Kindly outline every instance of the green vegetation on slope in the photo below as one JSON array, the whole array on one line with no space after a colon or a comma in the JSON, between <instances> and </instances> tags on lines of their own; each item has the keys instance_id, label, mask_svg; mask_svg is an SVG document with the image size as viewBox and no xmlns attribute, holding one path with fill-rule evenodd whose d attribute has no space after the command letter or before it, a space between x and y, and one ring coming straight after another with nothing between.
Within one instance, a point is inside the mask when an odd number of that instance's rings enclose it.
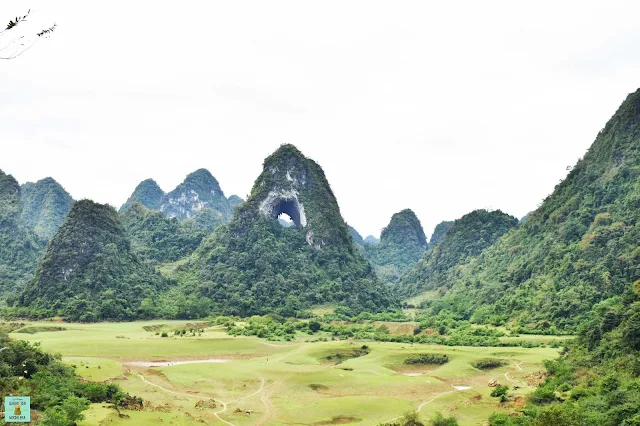
<instances>
[{"instance_id":1,"label":"green vegetation on slope","mask_svg":"<svg viewBox=\"0 0 640 426\"><path fill-rule=\"evenodd\" d=\"M0 394L6 395L30 396L31 409L44 414L40 424L44 426L62 426L73 425L84 418L82 412L88 408L90 402L108 402L120 407L133 402L141 408L143 402L122 392L117 385L82 381L76 379L73 368L60 363L60 356L53 356L40 350L37 344L10 340L4 333L0 335ZM40 416L32 411L32 422Z\"/></svg>"},{"instance_id":2,"label":"green vegetation on slope","mask_svg":"<svg viewBox=\"0 0 640 426\"><path fill-rule=\"evenodd\" d=\"M640 278L640 246L640 117L640 89L629 96L599 134L587 153L537 210L527 215L527 220L516 230L507 234L468 265L459 269L455 276L450 276L450 291L437 306L450 306L468 319L473 313L475 321L500 323L510 319L531 330L547 330L552 324L571 331L584 321L592 307L599 302L623 293L632 283Z\"/></svg>"},{"instance_id":3,"label":"green vegetation on slope","mask_svg":"<svg viewBox=\"0 0 640 426\"><path fill-rule=\"evenodd\" d=\"M405 296L413 296L421 292L446 287L459 272L459 266L467 263L473 258L477 256L485 249L493 244L508 231L518 225L517 219L500 211L476 210L455 221L446 233L445 237L434 247L429 249L422 258L408 273L401 277L398 291Z\"/></svg>"},{"instance_id":4,"label":"green vegetation on slope","mask_svg":"<svg viewBox=\"0 0 640 426\"><path fill-rule=\"evenodd\" d=\"M237 209L230 223L217 229L213 235L205 240L186 266L179 268L178 275L187 286L186 292L210 300L213 311L246 316L250 314L276 312L289 316L315 305L330 303L344 304L354 311L375 310L394 305L389 293L377 280L370 266L357 249L341 216L338 205L321 168L290 145L284 145L264 161L264 170L255 182L250 198ZM305 226L285 228L276 220L283 208L294 216L298 215Z\"/></svg>"},{"instance_id":5,"label":"green vegetation on slope","mask_svg":"<svg viewBox=\"0 0 640 426\"><path fill-rule=\"evenodd\" d=\"M442 221L435 227L434 231L429 240L428 247L433 249L439 242L443 240L447 233L449 229L453 226L454 222L452 221Z\"/></svg>"},{"instance_id":6,"label":"green vegetation on slope","mask_svg":"<svg viewBox=\"0 0 640 426\"><path fill-rule=\"evenodd\" d=\"M21 186L21 220L23 225L34 232L39 238L48 241L54 236L58 229L65 219L73 204L73 199L64 189L61 185L51 178L46 178L33 183L26 183Z\"/></svg>"},{"instance_id":7,"label":"green vegetation on slope","mask_svg":"<svg viewBox=\"0 0 640 426\"><path fill-rule=\"evenodd\" d=\"M204 238L210 233L206 230L200 229L197 225L197 217L181 222L174 218L168 218L161 213L147 208L136 202L119 215L124 227L131 241L133 251L143 259L155 263L174 262L194 252Z\"/></svg>"},{"instance_id":8,"label":"green vegetation on slope","mask_svg":"<svg viewBox=\"0 0 640 426\"><path fill-rule=\"evenodd\" d=\"M491 426L511 426L520 425L553 426L559 425L568 426L596 425L603 426L631 426L640 424L640 280L632 288L627 290L623 295L598 304L582 327L583 331L578 341L569 347L559 359L546 363L549 376L529 398L529 404L520 416L515 417L497 413L491 417Z\"/></svg>"},{"instance_id":9,"label":"green vegetation on slope","mask_svg":"<svg viewBox=\"0 0 640 426\"><path fill-rule=\"evenodd\" d=\"M363 238L355 228L347 224L348 229L355 243L361 246L365 245L364 244L364 240Z\"/></svg>"},{"instance_id":10,"label":"green vegetation on slope","mask_svg":"<svg viewBox=\"0 0 640 426\"><path fill-rule=\"evenodd\" d=\"M144 308L143 299L152 299L167 286L164 280L133 254L130 242L114 209L107 205L100 205L88 200L83 200L75 203L66 220L48 246L43 259L36 270L35 277L18 299L18 306L27 307L27 312L33 316L53 316L60 315L71 320L91 321L112 319L129 320L150 315Z\"/></svg>"},{"instance_id":11,"label":"green vegetation on slope","mask_svg":"<svg viewBox=\"0 0 640 426\"><path fill-rule=\"evenodd\" d=\"M368 244L364 246L366 256L375 268L377 274L383 281L394 282L404 273L414 266L424 253L427 246L426 237L420 222L414 212L408 208L393 215L388 226L382 230L379 244L373 245Z\"/></svg>"},{"instance_id":12,"label":"green vegetation on slope","mask_svg":"<svg viewBox=\"0 0 640 426\"><path fill-rule=\"evenodd\" d=\"M160 210L162 197L165 195L163 191L153 179L146 179L139 184L126 202L121 207L119 211L121 213L126 212L127 209L137 203L138 203L150 209Z\"/></svg>"},{"instance_id":13,"label":"green vegetation on slope","mask_svg":"<svg viewBox=\"0 0 640 426\"><path fill-rule=\"evenodd\" d=\"M44 249L44 243L33 233L20 224L21 205L20 200L20 187L17 181L10 175L5 174L0 169L0 295L14 295L22 290L26 282L31 279L37 263Z\"/></svg>"}]
</instances>

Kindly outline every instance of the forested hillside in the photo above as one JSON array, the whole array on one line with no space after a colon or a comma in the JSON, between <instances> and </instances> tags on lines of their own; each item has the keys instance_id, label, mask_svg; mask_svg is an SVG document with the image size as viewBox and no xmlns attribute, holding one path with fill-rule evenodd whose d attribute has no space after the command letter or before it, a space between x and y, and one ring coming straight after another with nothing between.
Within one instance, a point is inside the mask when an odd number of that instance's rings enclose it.
<instances>
[{"instance_id":1,"label":"forested hillside","mask_svg":"<svg viewBox=\"0 0 640 426\"><path fill-rule=\"evenodd\" d=\"M168 287L167 283L132 252L130 242L115 210L110 206L98 204L88 200L83 200L75 203L66 220L48 246L44 257L38 266L34 278L26 287L17 300L18 306L26 308L25 312L32 316L63 316L69 320L93 321L100 320L130 320L148 315L141 303L145 299L151 300Z\"/></svg>"},{"instance_id":2,"label":"forested hillside","mask_svg":"<svg viewBox=\"0 0 640 426\"><path fill-rule=\"evenodd\" d=\"M474 320L499 322L513 320L525 329L544 330L552 325L571 330L583 322L593 306L603 300L623 294L640 276L640 178L640 89L629 96L599 134L590 149L539 208L530 214L517 230L509 233L468 265L462 268L448 284L449 293L431 307L436 311L446 306L454 307L457 316L470 317L474 313ZM407 282L417 281L408 276Z\"/></svg>"},{"instance_id":3,"label":"forested hillside","mask_svg":"<svg viewBox=\"0 0 640 426\"><path fill-rule=\"evenodd\" d=\"M448 231L454 223L453 221L443 221L438 224L435 228L433 233L430 238L428 243L428 247L431 248L435 247L440 241L444 239Z\"/></svg>"},{"instance_id":4,"label":"forested hillside","mask_svg":"<svg viewBox=\"0 0 640 426\"><path fill-rule=\"evenodd\" d=\"M578 341L568 347L560 358L546 363L550 377L531 395L528 407L517 415L496 414L491 417L491 426L514 426L518 425L553 426L559 425L568 426L596 425L601 426L632 426L640 424L640 280L625 290L624 294L597 304L581 327L582 331Z\"/></svg>"},{"instance_id":5,"label":"forested hillside","mask_svg":"<svg viewBox=\"0 0 640 426\"><path fill-rule=\"evenodd\" d=\"M132 243L132 250L143 259L153 263L173 262L194 252L201 242L212 230L200 228L197 223L199 215L186 221L179 221L175 218L168 218L158 211L148 209L141 204L135 203L127 208L120 216L123 225Z\"/></svg>"},{"instance_id":6,"label":"forested hillside","mask_svg":"<svg viewBox=\"0 0 640 426\"><path fill-rule=\"evenodd\" d=\"M364 310L374 311L394 305L390 294L376 278L371 267L354 245L335 198L321 168L291 145L284 145L265 160L263 170L254 185L249 199L237 209L230 223L221 227L200 246L189 263L178 271L179 275L189 294L197 294L210 300L212 309L219 312L243 315L275 312L289 316L318 304L331 303L344 305L343 310L357 312ZM288 228L281 226L276 217L286 212L296 225Z\"/></svg>"},{"instance_id":7,"label":"forested hillside","mask_svg":"<svg viewBox=\"0 0 640 426\"><path fill-rule=\"evenodd\" d=\"M33 183L26 183L21 186L21 221L24 226L31 230L42 239L48 241L54 236L58 229L65 219L73 204L73 199L65 189L57 182L51 178L46 178Z\"/></svg>"},{"instance_id":8,"label":"forested hillside","mask_svg":"<svg viewBox=\"0 0 640 426\"><path fill-rule=\"evenodd\" d=\"M45 243L38 238L33 232L21 225L20 218L21 214L20 187L17 181L10 175L6 174L0 170L0 293L4 296L13 295L21 291L26 282L32 278L37 262L43 251Z\"/></svg>"},{"instance_id":9,"label":"forested hillside","mask_svg":"<svg viewBox=\"0 0 640 426\"><path fill-rule=\"evenodd\" d=\"M408 208L393 215L388 225L382 230L379 244L373 245L368 244L364 245L366 256L374 267L378 276L385 282L395 282L399 276L409 270L422 256L427 246L426 236L419 220L413 211Z\"/></svg>"},{"instance_id":10,"label":"forested hillside","mask_svg":"<svg viewBox=\"0 0 640 426\"><path fill-rule=\"evenodd\" d=\"M124 213L130 207L137 203L138 203L147 208L155 210L160 210L162 198L165 195L163 191L153 179L146 179L137 186L132 194L120 208L119 212Z\"/></svg>"},{"instance_id":11,"label":"forested hillside","mask_svg":"<svg viewBox=\"0 0 640 426\"><path fill-rule=\"evenodd\" d=\"M517 219L500 211L476 210L453 222L444 236L438 236L438 243L427 251L417 264L409 271L401 277L397 292L406 297L415 296L421 292L439 289L445 291L455 279L459 272L459 267L468 263L485 249L493 244L507 232L518 224Z\"/></svg>"}]
</instances>

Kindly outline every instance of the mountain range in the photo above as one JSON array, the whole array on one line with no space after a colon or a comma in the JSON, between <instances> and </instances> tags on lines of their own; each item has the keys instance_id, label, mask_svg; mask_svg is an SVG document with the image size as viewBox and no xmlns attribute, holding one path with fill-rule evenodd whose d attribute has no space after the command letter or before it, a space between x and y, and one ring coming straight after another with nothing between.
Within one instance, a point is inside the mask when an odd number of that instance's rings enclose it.
<instances>
[{"instance_id":1,"label":"mountain range","mask_svg":"<svg viewBox=\"0 0 640 426\"><path fill-rule=\"evenodd\" d=\"M419 300L420 307L436 315L445 308L458 319L498 325L507 324L533 332L551 329L575 331L589 319L594 306L623 295L639 277L638 178L640 171L638 120L639 92L631 94L598 135L591 148L540 207L521 221L501 211L477 210L437 226L428 242L418 217L408 208L393 215L378 241L370 236L365 238L344 222L336 199L321 167L291 145L283 145L267 158L246 202L237 196L226 197L214 175L203 168L191 173L173 190L167 194L151 178L140 183L119 211L84 200L76 203L54 179L47 178L20 186L12 176L0 172L0 290L8 303L37 315L73 315L67 302L112 291L119 309L90 306L88 318L129 318L158 315L168 296L183 301L170 310L184 316L201 316L216 312L243 315L274 312L292 316L328 303L345 313L396 309L403 300ZM135 295L122 289L122 282L139 289ZM82 226L92 229L91 233L79 232ZM292 221L281 221L282 214ZM148 290L148 297L137 297Z\"/></svg>"}]
</instances>

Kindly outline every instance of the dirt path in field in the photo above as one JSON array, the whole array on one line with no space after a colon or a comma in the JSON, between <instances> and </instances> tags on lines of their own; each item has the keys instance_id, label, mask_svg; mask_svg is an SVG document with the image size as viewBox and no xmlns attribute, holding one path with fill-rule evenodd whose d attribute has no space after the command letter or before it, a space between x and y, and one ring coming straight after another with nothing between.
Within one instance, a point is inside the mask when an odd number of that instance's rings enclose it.
<instances>
[{"instance_id":1,"label":"dirt path in field","mask_svg":"<svg viewBox=\"0 0 640 426\"><path fill-rule=\"evenodd\" d=\"M135 374L145 383L154 387L158 388L167 393L183 396L190 398L199 400L203 398L203 396L196 395L173 391L163 387L163 386L153 383L144 378L141 374L137 373ZM208 397L204 397L205 398L210 399L221 404L223 409L213 412L213 415L219 420L228 425L232 426L236 426L236 425L225 420L220 417L220 414L227 410L227 403L219 399L212 398Z\"/></svg>"},{"instance_id":2,"label":"dirt path in field","mask_svg":"<svg viewBox=\"0 0 640 426\"><path fill-rule=\"evenodd\" d=\"M273 406L270 399L271 393L276 391L272 389L270 393L264 393L260 398L265 410L263 415L258 420L254 426L260 426L264 424L268 420L272 417L274 411ZM277 385L275 384L281 385L282 381L272 383L272 385Z\"/></svg>"},{"instance_id":3,"label":"dirt path in field","mask_svg":"<svg viewBox=\"0 0 640 426\"><path fill-rule=\"evenodd\" d=\"M145 377L138 373L135 373L144 383L162 390L167 393L186 397L198 400L204 398L209 399L221 404L221 409L212 413L220 421L231 426L237 426L223 419L220 415L226 412L229 405L255 396L263 392L268 388L280 382L275 382L265 386L265 379L262 377L259 378L261 383L258 390L249 395L227 402L225 402L219 399L201 395L191 394L173 391L162 386L148 381ZM262 395L261 400L265 408L265 412L255 425L261 425L273 415L273 408L268 395Z\"/></svg>"},{"instance_id":4,"label":"dirt path in field","mask_svg":"<svg viewBox=\"0 0 640 426\"><path fill-rule=\"evenodd\" d=\"M519 380L513 379L509 376L509 372L505 372L507 373L504 373L504 377L510 382L522 385L521 387L532 388L525 380ZM524 371L521 367L522 361L518 363L514 363L514 366L520 371Z\"/></svg>"},{"instance_id":5,"label":"dirt path in field","mask_svg":"<svg viewBox=\"0 0 640 426\"><path fill-rule=\"evenodd\" d=\"M415 411L417 413L421 411L423 407L427 405L437 399L445 395L460 391L465 390L471 389L471 387L464 386L459 389L454 388L454 390L441 393L428 400L421 403ZM381 423L383 424L389 423L394 421L405 417L406 416L402 415L386 421Z\"/></svg>"}]
</instances>

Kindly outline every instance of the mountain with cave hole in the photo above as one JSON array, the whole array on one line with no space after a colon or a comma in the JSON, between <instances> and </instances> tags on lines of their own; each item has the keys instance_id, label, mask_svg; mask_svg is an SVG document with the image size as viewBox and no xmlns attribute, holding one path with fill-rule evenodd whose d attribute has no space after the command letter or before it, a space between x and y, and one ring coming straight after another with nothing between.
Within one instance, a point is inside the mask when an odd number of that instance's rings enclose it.
<instances>
[{"instance_id":1,"label":"mountain with cave hole","mask_svg":"<svg viewBox=\"0 0 640 426\"><path fill-rule=\"evenodd\" d=\"M236 208L230 223L222 226L203 242L188 262L178 269L178 275L185 286L203 298L209 299L214 308L229 314L247 315L274 312L290 316L301 310L324 304L332 304L353 312L382 310L396 305L387 288L376 277L370 265L354 244L335 197L321 167L292 145L283 145L264 161L262 172L256 180L248 200Z\"/></svg>"}]
</instances>

